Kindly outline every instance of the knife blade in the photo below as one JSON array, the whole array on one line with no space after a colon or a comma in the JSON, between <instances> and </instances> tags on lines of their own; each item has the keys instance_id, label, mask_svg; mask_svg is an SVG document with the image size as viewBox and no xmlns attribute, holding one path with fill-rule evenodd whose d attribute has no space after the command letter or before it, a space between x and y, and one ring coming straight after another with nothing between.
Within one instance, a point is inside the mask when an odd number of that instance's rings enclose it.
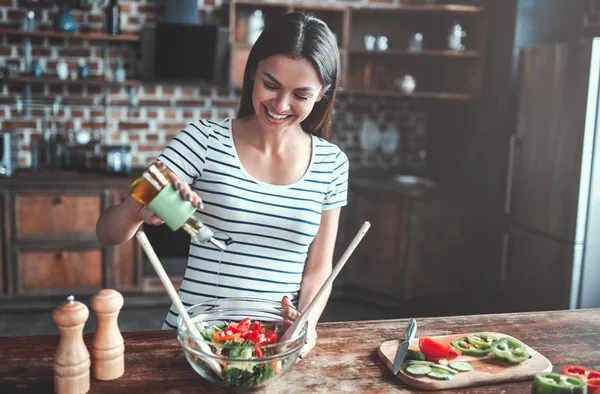
<instances>
[{"instance_id":1,"label":"knife blade","mask_svg":"<svg viewBox=\"0 0 600 394\"><path fill-rule=\"evenodd\" d=\"M405 332L404 341L400 343L394 360L393 367L393 373L397 374L400 369L408 351L411 341L414 337L416 333L417 327L417 323L415 319L411 319L410 323Z\"/></svg>"}]
</instances>

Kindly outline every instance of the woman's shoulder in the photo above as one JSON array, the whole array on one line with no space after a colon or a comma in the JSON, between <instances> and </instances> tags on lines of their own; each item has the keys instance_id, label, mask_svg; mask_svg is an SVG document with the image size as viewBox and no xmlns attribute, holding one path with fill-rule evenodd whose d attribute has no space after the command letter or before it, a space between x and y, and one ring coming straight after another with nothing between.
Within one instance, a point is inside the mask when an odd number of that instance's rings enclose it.
<instances>
[{"instance_id":1,"label":"woman's shoulder","mask_svg":"<svg viewBox=\"0 0 600 394\"><path fill-rule=\"evenodd\" d=\"M348 158L344 151L336 144L330 141L328 141L320 137L315 137L315 153L317 157L327 158L327 162L333 161L339 163L347 162Z\"/></svg>"},{"instance_id":2,"label":"woman's shoulder","mask_svg":"<svg viewBox=\"0 0 600 394\"><path fill-rule=\"evenodd\" d=\"M218 119L203 118L196 120L189 123L188 126L189 127L196 129L208 135L215 134L219 134L229 133L231 120L229 118L223 119Z\"/></svg>"}]
</instances>

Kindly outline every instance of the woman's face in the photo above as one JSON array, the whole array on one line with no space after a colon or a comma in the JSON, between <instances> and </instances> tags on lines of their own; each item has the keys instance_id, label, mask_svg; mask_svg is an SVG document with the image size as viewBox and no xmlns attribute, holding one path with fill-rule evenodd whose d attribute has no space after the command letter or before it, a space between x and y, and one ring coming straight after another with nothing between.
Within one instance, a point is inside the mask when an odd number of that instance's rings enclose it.
<instances>
[{"instance_id":1,"label":"woman's face","mask_svg":"<svg viewBox=\"0 0 600 394\"><path fill-rule=\"evenodd\" d=\"M293 59L284 55L274 55L258 63L257 71L254 77L253 106L259 122L267 130L279 131L300 124L311 112L315 103L321 99L322 85L319 77L313 66L306 59Z\"/></svg>"}]
</instances>

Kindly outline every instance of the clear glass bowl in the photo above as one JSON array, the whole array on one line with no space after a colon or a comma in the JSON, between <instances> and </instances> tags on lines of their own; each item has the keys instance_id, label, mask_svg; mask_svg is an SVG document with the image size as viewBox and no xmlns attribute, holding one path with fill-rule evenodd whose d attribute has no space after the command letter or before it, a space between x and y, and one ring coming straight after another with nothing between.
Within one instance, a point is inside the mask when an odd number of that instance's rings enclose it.
<instances>
[{"instance_id":1,"label":"clear glass bowl","mask_svg":"<svg viewBox=\"0 0 600 394\"><path fill-rule=\"evenodd\" d=\"M299 334L284 342L256 346L247 344L242 352L239 344L227 345L205 339L196 339L191 336L182 319L178 317L177 322L178 340L182 346L185 357L194 370L205 379L219 386L250 389L262 386L283 376L295 363L302 347L306 343L307 327L306 323ZM211 330L205 331L207 327L233 322L238 323L245 318L250 318L252 322L259 321L268 332L273 331L280 337L295 320L285 314L279 302L252 298L223 298L188 307L188 314L201 333L205 332L206 338L210 338ZM216 362L220 367L220 371L210 366ZM256 353L262 353L262 357L258 357Z\"/></svg>"}]
</instances>

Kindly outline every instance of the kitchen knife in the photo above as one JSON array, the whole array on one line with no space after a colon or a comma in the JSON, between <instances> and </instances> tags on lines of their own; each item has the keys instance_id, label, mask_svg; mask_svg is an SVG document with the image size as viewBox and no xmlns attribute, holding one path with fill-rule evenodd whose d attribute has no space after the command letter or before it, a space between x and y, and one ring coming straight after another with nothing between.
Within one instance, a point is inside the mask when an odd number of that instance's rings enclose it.
<instances>
[{"instance_id":1,"label":"kitchen knife","mask_svg":"<svg viewBox=\"0 0 600 394\"><path fill-rule=\"evenodd\" d=\"M404 340L399 346L394 360L393 369L393 373L397 374L400 369L403 362L407 354L411 341L414 337L416 333L417 327L417 323L415 319L411 319L410 323L405 332Z\"/></svg>"}]
</instances>

